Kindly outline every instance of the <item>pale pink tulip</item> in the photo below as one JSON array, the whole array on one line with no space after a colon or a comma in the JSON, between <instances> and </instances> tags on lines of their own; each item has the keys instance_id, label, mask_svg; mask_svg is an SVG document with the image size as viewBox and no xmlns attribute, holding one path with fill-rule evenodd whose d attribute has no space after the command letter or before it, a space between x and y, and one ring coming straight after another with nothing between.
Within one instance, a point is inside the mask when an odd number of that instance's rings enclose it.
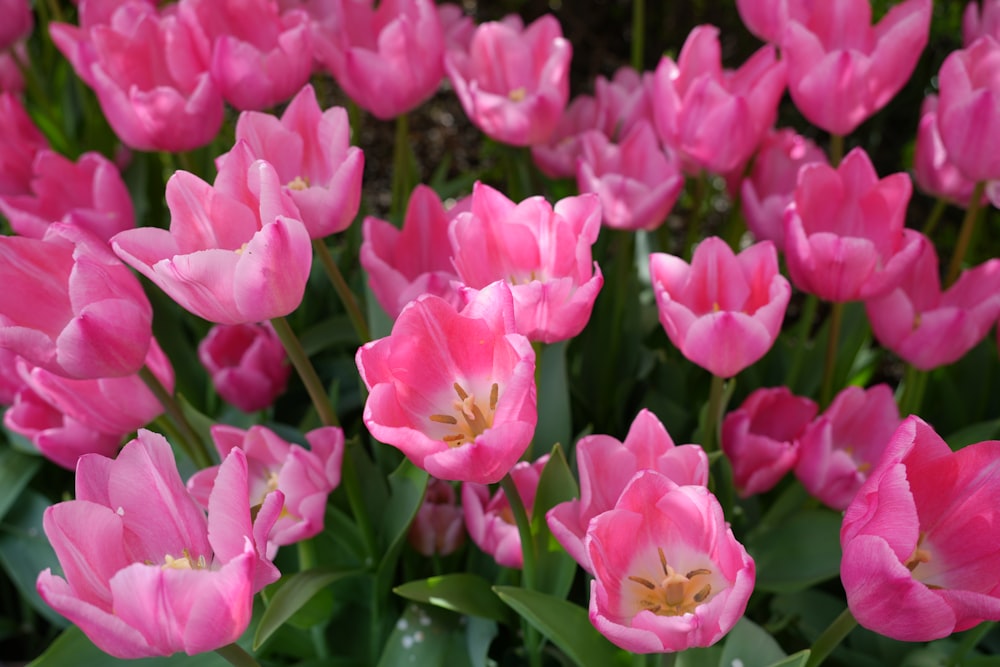
<instances>
[{"instance_id":1,"label":"pale pink tulip","mask_svg":"<svg viewBox=\"0 0 1000 667\"><path fill-rule=\"evenodd\" d=\"M301 222L297 208L283 188L273 165L263 160L254 160L246 144L239 141L222 164L213 186L190 173L178 170L166 183L166 201L171 213L170 229L144 227L119 233L111 241L116 254L162 289L181 306L204 319L221 324L258 322L289 314L300 305L311 266L312 250L308 231Z\"/></svg>"},{"instance_id":2,"label":"pale pink tulip","mask_svg":"<svg viewBox=\"0 0 1000 667\"><path fill-rule=\"evenodd\" d=\"M498 191L478 181L473 190L471 210L457 215L449 228L455 269L470 294L500 279L508 282L514 298L516 330L532 340L549 343L571 338L581 331L589 319L595 299L603 284L603 277L597 263L592 260L591 248L598 236L601 222L600 202L595 194L563 198L553 206L539 195L516 204Z\"/></svg>"},{"instance_id":3,"label":"pale pink tulip","mask_svg":"<svg viewBox=\"0 0 1000 667\"><path fill-rule=\"evenodd\" d=\"M438 296L424 295L405 307L396 320L390 336L366 344L357 351L356 362L369 393L362 418L374 438L400 449L414 464L441 479L488 484L498 482L518 460L531 442L537 420L534 352L528 339L514 331L514 299L505 283L498 282L480 291L461 312Z\"/></svg>"},{"instance_id":4,"label":"pale pink tulip","mask_svg":"<svg viewBox=\"0 0 1000 667\"><path fill-rule=\"evenodd\" d=\"M19 97L9 92L0 92L0 115L4 120L0 125L0 195L23 195L30 194L33 175L32 167L36 154L40 151L48 148L48 143L44 136L34 124L21 103Z\"/></svg>"},{"instance_id":5,"label":"pale pink tulip","mask_svg":"<svg viewBox=\"0 0 1000 667\"><path fill-rule=\"evenodd\" d=\"M284 498L284 504L280 514L266 536L268 558L273 558L279 547L313 537L322 531L328 496L340 483L344 446L344 433L339 427L323 427L304 434L310 449L288 442L266 427L257 424L246 430L218 423L211 428L212 438L222 460L226 460L231 450L240 449L245 453L248 467L248 507L261 507L276 490ZM222 466L214 466L200 471L190 478L187 485L189 492L197 501L207 508Z\"/></svg>"},{"instance_id":6,"label":"pale pink tulip","mask_svg":"<svg viewBox=\"0 0 1000 667\"><path fill-rule=\"evenodd\" d=\"M777 254L772 242L764 241L751 246L737 255L719 237L710 237L697 246L690 265L678 257L664 253L650 254L650 272L661 323L671 341L687 359L720 377L732 377L761 358L773 345L780 330L791 293L791 286L778 270Z\"/></svg>"},{"instance_id":7,"label":"pale pink tulip","mask_svg":"<svg viewBox=\"0 0 1000 667\"><path fill-rule=\"evenodd\" d=\"M569 100L569 66L572 54L571 44L563 36L560 24L554 16L545 14L526 27L517 16L508 16L504 21L483 23L476 28L467 50L451 48L445 56L445 69L468 118L489 137L508 145L525 146L546 142L552 134Z\"/></svg>"},{"instance_id":8,"label":"pale pink tulip","mask_svg":"<svg viewBox=\"0 0 1000 667\"><path fill-rule=\"evenodd\" d=\"M180 651L191 655L216 649L231 643L242 635L251 620L254 592L280 576L272 564L257 553L255 537L266 532L281 508L280 497L262 507L252 523L250 507L232 500L248 496L247 460L242 451L235 451L224 461L211 496L207 517L183 487L169 443L159 434L143 431L113 460L95 454L82 457L77 469L76 499L59 503L45 510L44 529L57 554L65 579L45 569L37 579L37 591L48 604L79 627L101 650L124 659L170 655Z\"/></svg>"},{"instance_id":9,"label":"pale pink tulip","mask_svg":"<svg viewBox=\"0 0 1000 667\"><path fill-rule=\"evenodd\" d=\"M734 537L717 499L703 486L679 486L659 472L648 470L639 472L625 489L614 508L590 521L585 544L595 577L591 584L590 618L595 627L614 644L634 653L678 652L691 647L706 647L720 640L742 617L755 582L755 564L743 546Z\"/></svg>"},{"instance_id":10,"label":"pale pink tulip","mask_svg":"<svg viewBox=\"0 0 1000 667\"><path fill-rule=\"evenodd\" d=\"M624 137L619 144L612 143L601 131L591 130L579 136L580 154L577 165L577 185L580 192L592 192L598 195L601 203L604 224L611 228L632 230L653 229L661 225L676 202L684 183L679 164L671 152L661 147L650 124L641 120Z\"/></svg>"},{"instance_id":11,"label":"pale pink tulip","mask_svg":"<svg viewBox=\"0 0 1000 667\"><path fill-rule=\"evenodd\" d=\"M991 37L982 37L965 49L953 52L944 61L939 72L938 127L950 160L970 180L975 182L1000 179L1000 44Z\"/></svg>"},{"instance_id":12,"label":"pale pink tulip","mask_svg":"<svg viewBox=\"0 0 1000 667\"><path fill-rule=\"evenodd\" d=\"M880 180L864 149L856 148L847 155L837 169L824 164L810 164L802 168L792 203L784 213L785 251L790 277L796 287L830 301L841 302L866 299L890 292L899 282L903 272L919 253L922 236L917 231L904 228L906 210L912 190L911 178L905 173L895 173Z\"/></svg>"},{"instance_id":13,"label":"pale pink tulip","mask_svg":"<svg viewBox=\"0 0 1000 667\"><path fill-rule=\"evenodd\" d=\"M964 47L969 46L980 37L989 36L996 40L1000 40L1000 0L970 0L967 5L963 14L962 29Z\"/></svg>"},{"instance_id":14,"label":"pale pink tulip","mask_svg":"<svg viewBox=\"0 0 1000 667\"><path fill-rule=\"evenodd\" d=\"M748 30L763 41L780 45L783 35L790 19L802 23L806 21L816 0L736 0L736 7L742 21Z\"/></svg>"},{"instance_id":15,"label":"pale pink tulip","mask_svg":"<svg viewBox=\"0 0 1000 667\"><path fill-rule=\"evenodd\" d=\"M748 227L756 239L773 241L779 252L783 252L785 243L783 223L783 211L792 200L800 168L808 163L827 163L826 155L810 140L798 134L789 127L779 130L769 130L762 141L747 177L742 180L740 187L742 210Z\"/></svg>"},{"instance_id":16,"label":"pale pink tulip","mask_svg":"<svg viewBox=\"0 0 1000 667\"><path fill-rule=\"evenodd\" d=\"M650 411L643 409L637 414L623 443L608 435L592 435L579 439L575 449L580 482L580 498L557 504L546 513L547 523L553 536L584 569L593 573L584 545L587 528L592 519L604 512L613 509L620 495L634 475L643 470L655 470L679 485L707 485L709 468L707 455L699 445L691 444L676 446L660 420Z\"/></svg>"},{"instance_id":17,"label":"pale pink tulip","mask_svg":"<svg viewBox=\"0 0 1000 667\"><path fill-rule=\"evenodd\" d=\"M135 227L133 204L128 190L116 166L98 153L86 152L74 162L51 150L41 150L34 157L31 194L0 196L0 210L7 217L16 233L34 238L42 238L50 223L59 221L85 229L106 242L116 233Z\"/></svg>"},{"instance_id":18,"label":"pale pink tulip","mask_svg":"<svg viewBox=\"0 0 1000 667\"><path fill-rule=\"evenodd\" d=\"M702 169L718 174L726 174L740 167L748 161L768 128L775 123L778 103L785 87L785 64L777 59L775 47L768 45L761 48L737 70L723 70L717 27L705 25L694 28L687 38L676 63L664 55L655 71L646 76L647 91L657 132L664 143L678 152L688 171L695 173Z\"/></svg>"},{"instance_id":19,"label":"pale pink tulip","mask_svg":"<svg viewBox=\"0 0 1000 667\"><path fill-rule=\"evenodd\" d=\"M4 16L0 26L0 51L5 51L13 47L19 41L28 36L31 32L34 24L31 4L30 0L0 0L0 15Z\"/></svg>"},{"instance_id":20,"label":"pale pink tulip","mask_svg":"<svg viewBox=\"0 0 1000 667\"><path fill-rule=\"evenodd\" d=\"M388 120L411 111L433 95L443 79L445 42L440 18L433 0L382 0L376 8L370 0L340 0L330 20L317 24L313 32L315 55L354 102L380 119Z\"/></svg>"},{"instance_id":21,"label":"pale pink tulip","mask_svg":"<svg viewBox=\"0 0 1000 667\"><path fill-rule=\"evenodd\" d=\"M481 484L463 483L462 488L462 506L467 530L472 541L484 552L492 556L499 566L519 569L523 568L523 555L521 541L508 498L501 488L491 495L489 487ZM536 493L541 475L550 456L544 455L532 463L522 461L515 464L509 473L529 519L532 515Z\"/></svg>"},{"instance_id":22,"label":"pale pink tulip","mask_svg":"<svg viewBox=\"0 0 1000 667\"><path fill-rule=\"evenodd\" d=\"M921 116L916 137L913 160L914 178L919 188L927 194L946 199L964 208L968 206L975 186L951 160L941 138L937 113L938 99L936 95L930 95L925 98L921 108Z\"/></svg>"},{"instance_id":23,"label":"pale pink tulip","mask_svg":"<svg viewBox=\"0 0 1000 667\"><path fill-rule=\"evenodd\" d=\"M170 5L159 11L153 3L140 0L82 0L80 4L80 27L58 23L49 24L52 40L70 62L81 79L94 90L107 120L122 142L134 149L149 151L186 151L205 145L213 139L221 127L224 106L221 95L209 72L210 43L196 19L185 6Z\"/></svg>"},{"instance_id":24,"label":"pale pink tulip","mask_svg":"<svg viewBox=\"0 0 1000 667\"><path fill-rule=\"evenodd\" d=\"M320 238L345 230L357 214L360 202L364 159L361 149L350 145L350 126L346 111L340 107L332 107L324 111L320 109L312 85L307 85L301 88L286 108L280 119L270 114L255 112L243 112L237 121L235 138L245 142L254 158L266 160L273 166L284 190L296 205L311 238Z\"/></svg>"},{"instance_id":25,"label":"pale pink tulip","mask_svg":"<svg viewBox=\"0 0 1000 667\"><path fill-rule=\"evenodd\" d=\"M984 338L1000 316L1000 259L995 259L964 271L952 286L942 292L936 250L929 241L923 244L921 254L904 275L900 286L884 296L866 301L866 309L873 333L881 345L894 352L905 361L922 370L929 370L957 361Z\"/></svg>"},{"instance_id":26,"label":"pale pink tulip","mask_svg":"<svg viewBox=\"0 0 1000 667\"><path fill-rule=\"evenodd\" d=\"M301 9L280 10L277 3L272 0L180 0L192 10L212 44L209 70L224 99L239 110L267 109L292 97L309 79L313 62L310 35L309 15Z\"/></svg>"},{"instance_id":27,"label":"pale pink tulip","mask_svg":"<svg viewBox=\"0 0 1000 667\"><path fill-rule=\"evenodd\" d=\"M805 427L799 438L799 459L795 466L795 475L812 495L833 509L842 510L848 506L872 469L880 460L892 434L902 421L891 388L885 384L878 384L866 390L856 386L848 386L838 394L822 414Z\"/></svg>"},{"instance_id":28,"label":"pale pink tulip","mask_svg":"<svg viewBox=\"0 0 1000 667\"><path fill-rule=\"evenodd\" d=\"M793 395L787 387L760 388L752 392L737 409L727 414L722 423L720 436L721 448L732 464L734 485L742 498L768 491L774 487L784 475L794 468L799 456L799 439L806 427L816 415L819 406L811 399Z\"/></svg>"},{"instance_id":29,"label":"pale pink tulip","mask_svg":"<svg viewBox=\"0 0 1000 667\"><path fill-rule=\"evenodd\" d=\"M894 639L911 642L927 642L966 630L985 620L1000 621L1000 552L995 534L1000 504L1000 441L979 442L953 452L928 424L912 415L894 432L882 458L847 509L841 531L841 575L850 611L862 626Z\"/></svg>"},{"instance_id":30,"label":"pale pink tulip","mask_svg":"<svg viewBox=\"0 0 1000 667\"><path fill-rule=\"evenodd\" d=\"M19 354L32 364L70 378L99 378L125 376L135 373L143 365L151 340L152 308L137 279L98 238L81 229L62 223L52 223L46 231L44 239L10 236L0 237L0 318L0 345Z\"/></svg>"},{"instance_id":31,"label":"pale pink tulip","mask_svg":"<svg viewBox=\"0 0 1000 667\"><path fill-rule=\"evenodd\" d=\"M782 56L787 63L788 87L792 100L803 115L813 124L833 134L846 135L881 108L900 90L909 78L928 40L932 5L932 0L907 0L892 7L876 25L872 25L870 0L839 0L835 2L814 2L808 17L802 21L790 20L781 40Z\"/></svg>"},{"instance_id":32,"label":"pale pink tulip","mask_svg":"<svg viewBox=\"0 0 1000 667\"><path fill-rule=\"evenodd\" d=\"M223 399L245 412L254 412L270 406L279 395L284 392L291 370L283 344L269 323L245 323L232 325L215 325L197 347L199 360L209 373L214 387Z\"/></svg>"},{"instance_id":33,"label":"pale pink tulip","mask_svg":"<svg viewBox=\"0 0 1000 667\"><path fill-rule=\"evenodd\" d=\"M457 306L462 303L459 293L452 284L458 277L451 262L452 252L448 232L450 222L462 209L456 207L447 211L436 193L428 186L418 185L411 194L401 229L386 221L370 216L365 217L362 229L363 242L360 251L360 261L368 276L371 289L379 303L389 316L395 319L406 304L423 294L434 294Z\"/></svg>"},{"instance_id":34,"label":"pale pink tulip","mask_svg":"<svg viewBox=\"0 0 1000 667\"><path fill-rule=\"evenodd\" d=\"M435 555L446 556L456 551L465 541L466 533L463 509L456 502L456 493L452 484L443 480L430 478L423 502L411 525L407 536L409 542L417 552L424 556L430 557Z\"/></svg>"}]
</instances>

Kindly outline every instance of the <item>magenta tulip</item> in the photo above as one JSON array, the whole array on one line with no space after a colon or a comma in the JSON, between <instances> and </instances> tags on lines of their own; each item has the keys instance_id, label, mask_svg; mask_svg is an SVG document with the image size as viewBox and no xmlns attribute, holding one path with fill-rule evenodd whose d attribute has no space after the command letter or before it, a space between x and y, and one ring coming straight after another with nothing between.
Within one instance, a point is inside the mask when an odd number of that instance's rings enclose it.
<instances>
[{"instance_id":1,"label":"magenta tulip","mask_svg":"<svg viewBox=\"0 0 1000 667\"><path fill-rule=\"evenodd\" d=\"M409 542L417 552L424 556L430 557L435 555L444 556L451 554L464 544L466 535L465 522L463 508L456 503L456 493L452 483L431 477L422 503L414 518L407 535Z\"/></svg>"},{"instance_id":2,"label":"magenta tulip","mask_svg":"<svg viewBox=\"0 0 1000 667\"><path fill-rule=\"evenodd\" d=\"M209 373L214 387L223 399L245 412L254 412L270 406L279 395L284 392L291 370L284 346L269 323L245 323L232 325L215 325L197 347L199 360Z\"/></svg>"},{"instance_id":3,"label":"magenta tulip","mask_svg":"<svg viewBox=\"0 0 1000 667\"><path fill-rule=\"evenodd\" d=\"M968 207L976 183L967 178L951 159L942 141L938 123L938 98L934 95L925 96L921 109L921 115L916 137L913 160L914 178L919 188L927 194L946 199L963 208Z\"/></svg>"},{"instance_id":4,"label":"magenta tulip","mask_svg":"<svg viewBox=\"0 0 1000 667\"><path fill-rule=\"evenodd\" d=\"M414 464L440 479L489 484L498 482L518 460L531 442L537 420L534 350L526 337L515 332L513 295L505 283L498 282L480 291L461 312L438 296L424 295L405 307L396 320L390 336L368 343L359 349L355 360L369 393L362 418L374 438L400 449Z\"/></svg>"},{"instance_id":5,"label":"magenta tulip","mask_svg":"<svg viewBox=\"0 0 1000 667\"><path fill-rule=\"evenodd\" d=\"M980 37L989 36L995 39L1000 39L1000 0L970 0L967 5L963 14L962 29L964 47L968 47Z\"/></svg>"},{"instance_id":6,"label":"magenta tulip","mask_svg":"<svg viewBox=\"0 0 1000 667\"><path fill-rule=\"evenodd\" d=\"M45 137L35 125L21 103L19 97L9 92L0 92L0 116L5 120L0 125L0 196L17 195L27 195L31 193L31 184L33 176L33 165L36 154L49 147Z\"/></svg>"},{"instance_id":7,"label":"magenta tulip","mask_svg":"<svg viewBox=\"0 0 1000 667\"><path fill-rule=\"evenodd\" d=\"M1 0L0 5L0 14L5 18L0 25L0 51L5 51L14 46L16 42L29 35L33 27L33 14L30 0Z\"/></svg>"},{"instance_id":8,"label":"magenta tulip","mask_svg":"<svg viewBox=\"0 0 1000 667\"><path fill-rule=\"evenodd\" d=\"M736 0L736 7L742 21L748 30L757 37L764 41L780 45L789 20L793 20L803 24L807 20L815 0Z\"/></svg>"},{"instance_id":9,"label":"magenta tulip","mask_svg":"<svg viewBox=\"0 0 1000 667\"><path fill-rule=\"evenodd\" d=\"M697 246L690 265L678 257L663 253L650 254L650 274L659 312L659 319L672 343L691 361L719 377L729 378L759 360L773 345L780 330L791 293L789 282L778 272L777 252L770 241L759 242L736 255L725 242L716 237L710 237Z\"/></svg>"},{"instance_id":10,"label":"magenta tulip","mask_svg":"<svg viewBox=\"0 0 1000 667\"><path fill-rule=\"evenodd\" d=\"M622 492L635 474L643 470L654 470L663 474L678 485L707 485L709 469L707 456L701 446L692 444L676 446L664 426L653 413L643 409L636 416L623 443L608 435L590 435L580 439L575 449L580 481L580 498L555 505L546 515L547 523L554 537L586 571L593 573L584 545L588 525L593 518L613 508Z\"/></svg>"},{"instance_id":11,"label":"magenta tulip","mask_svg":"<svg viewBox=\"0 0 1000 667\"><path fill-rule=\"evenodd\" d=\"M1000 179L1000 74L1000 44L991 37L983 37L964 49L953 52L944 61L938 75L940 85L938 105L938 127L950 160L970 180L975 182Z\"/></svg>"},{"instance_id":12,"label":"magenta tulip","mask_svg":"<svg viewBox=\"0 0 1000 667\"><path fill-rule=\"evenodd\" d=\"M743 615L755 582L755 564L743 546L735 539L717 499L703 486L679 486L657 471L647 470L638 473L626 487L614 508L597 516L588 525L586 547L595 577L591 584L590 620L612 643L634 653L678 652L688 648L709 646L720 640Z\"/></svg>"},{"instance_id":13,"label":"magenta tulip","mask_svg":"<svg viewBox=\"0 0 1000 667\"><path fill-rule=\"evenodd\" d=\"M883 456L846 510L841 531L841 577L850 611L862 626L897 640L915 642L935 640L971 628L985 620L1000 621L1000 553L996 537L997 513L1000 506L1000 441L979 442L953 452L934 430L917 416L911 416L893 433Z\"/></svg>"}]
</instances>

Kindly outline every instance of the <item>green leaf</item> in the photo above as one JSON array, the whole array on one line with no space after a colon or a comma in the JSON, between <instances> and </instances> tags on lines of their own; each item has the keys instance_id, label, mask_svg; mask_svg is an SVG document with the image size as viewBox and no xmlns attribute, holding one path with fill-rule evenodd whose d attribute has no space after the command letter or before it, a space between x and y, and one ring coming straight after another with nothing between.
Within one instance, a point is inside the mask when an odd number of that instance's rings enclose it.
<instances>
[{"instance_id":1,"label":"green leaf","mask_svg":"<svg viewBox=\"0 0 1000 667\"><path fill-rule=\"evenodd\" d=\"M432 607L426 608L410 603L395 625L386 643L377 667L409 667L427 665L447 665L451 667L473 667L470 648L466 641L462 617Z\"/></svg>"},{"instance_id":2,"label":"green leaf","mask_svg":"<svg viewBox=\"0 0 1000 667\"><path fill-rule=\"evenodd\" d=\"M387 596L391 589L398 559L409 527L422 503L428 480L428 474L414 465L409 459L404 459L394 472L389 475L390 494L385 513L379 526L380 543L384 545L384 554L376 570L376 595Z\"/></svg>"},{"instance_id":3,"label":"green leaf","mask_svg":"<svg viewBox=\"0 0 1000 667\"><path fill-rule=\"evenodd\" d=\"M537 346L538 354L537 363L539 368L537 394L539 416L544 414L544 419L538 420L533 440L533 451L536 458L556 444L567 446L571 443L572 433L570 406L570 396L566 364L566 341Z\"/></svg>"},{"instance_id":4,"label":"green leaf","mask_svg":"<svg viewBox=\"0 0 1000 667\"><path fill-rule=\"evenodd\" d=\"M810 655L810 650L805 649L772 664L768 667L805 667L806 664Z\"/></svg>"},{"instance_id":5,"label":"green leaf","mask_svg":"<svg viewBox=\"0 0 1000 667\"><path fill-rule=\"evenodd\" d=\"M314 595L327 586L340 579L362 573L357 570L346 570L324 567L318 567L281 578L279 587L261 618L254 636L253 649L257 649L284 623L312 599Z\"/></svg>"},{"instance_id":6,"label":"green leaf","mask_svg":"<svg viewBox=\"0 0 1000 667\"><path fill-rule=\"evenodd\" d=\"M1000 419L994 419L975 423L962 428L948 436L946 440L951 448L956 450L968 445L984 441L997 439L1000 434Z\"/></svg>"},{"instance_id":7,"label":"green leaf","mask_svg":"<svg viewBox=\"0 0 1000 667\"><path fill-rule=\"evenodd\" d=\"M509 607L503 604L494 592L489 581L478 575L466 573L456 573L405 583L393 589L396 594L411 600L427 603L457 612L490 619L507 624L512 624L513 620Z\"/></svg>"},{"instance_id":8,"label":"green leaf","mask_svg":"<svg viewBox=\"0 0 1000 667\"><path fill-rule=\"evenodd\" d=\"M64 631L39 658L29 664L29 667L110 667L114 666L143 667L228 667L229 663L220 656L213 652L204 653L193 656L178 654L168 657L160 657L130 660L121 660L110 656L99 649L87 638L79 628L72 626Z\"/></svg>"},{"instance_id":9,"label":"green leaf","mask_svg":"<svg viewBox=\"0 0 1000 667\"><path fill-rule=\"evenodd\" d=\"M5 446L0 449L0 520L3 518L41 466L42 461L40 457L26 454Z\"/></svg>"},{"instance_id":10,"label":"green leaf","mask_svg":"<svg viewBox=\"0 0 1000 667\"><path fill-rule=\"evenodd\" d=\"M789 592L802 590L838 575L841 557L839 534L842 520L840 514L824 509L813 509L799 512L767 530L753 534L747 544L747 548L757 564L756 588L761 591L776 592Z\"/></svg>"},{"instance_id":11,"label":"green leaf","mask_svg":"<svg viewBox=\"0 0 1000 667\"><path fill-rule=\"evenodd\" d=\"M56 627L64 627L69 623L43 601L36 590L36 581L39 573L48 568L57 573L61 571L58 560L43 531L43 514L50 504L47 498L30 489L25 489L7 513L0 534L0 564L23 597L43 616Z\"/></svg>"},{"instance_id":12,"label":"green leaf","mask_svg":"<svg viewBox=\"0 0 1000 667\"><path fill-rule=\"evenodd\" d=\"M589 621L587 610L565 600L540 592L508 586L495 586L494 590L501 599L540 631L580 667L607 667L615 665L629 665L629 657L625 652L617 648L599 633Z\"/></svg>"},{"instance_id":13,"label":"green leaf","mask_svg":"<svg viewBox=\"0 0 1000 667\"><path fill-rule=\"evenodd\" d=\"M743 667L766 667L786 659L786 654L774 638L761 627L744 617L735 626L726 637L722 655L719 662L719 667L739 664Z\"/></svg>"},{"instance_id":14,"label":"green leaf","mask_svg":"<svg viewBox=\"0 0 1000 667\"><path fill-rule=\"evenodd\" d=\"M551 534L545 516L549 509L560 503L574 499L579 496L577 484L564 455L562 447L557 444L553 449L540 477L531 517L533 538L536 548L536 562L535 589L552 594L558 597L565 598L571 587L578 565Z\"/></svg>"}]
</instances>

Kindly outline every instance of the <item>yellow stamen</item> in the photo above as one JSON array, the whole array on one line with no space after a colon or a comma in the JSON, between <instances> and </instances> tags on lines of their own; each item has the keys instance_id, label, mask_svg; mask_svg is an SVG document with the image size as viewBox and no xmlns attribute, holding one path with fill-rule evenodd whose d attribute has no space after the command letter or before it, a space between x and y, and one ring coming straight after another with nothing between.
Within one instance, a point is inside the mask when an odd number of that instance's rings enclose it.
<instances>
[{"instance_id":1,"label":"yellow stamen","mask_svg":"<svg viewBox=\"0 0 1000 667\"><path fill-rule=\"evenodd\" d=\"M453 402L454 414L437 413L429 415L428 419L434 423L457 427L456 431L444 435L441 439L450 446L459 446L466 443L473 443L475 438L486 430L492 427L494 414L499 398L499 387L497 383L493 383L490 390L488 407L481 406L474 395L470 393L456 381L453 388L459 400Z\"/></svg>"},{"instance_id":2,"label":"yellow stamen","mask_svg":"<svg viewBox=\"0 0 1000 667\"><path fill-rule=\"evenodd\" d=\"M688 571L686 575L682 575L674 570L668 563L662 548L657 549L662 571L664 576L658 583L640 576L628 576L627 579L642 586L645 590L639 594L638 604L640 608L662 616L677 616L693 612L696 607L708 599L712 591L712 584L695 581L700 577L712 576L712 571L706 568L699 568Z\"/></svg>"},{"instance_id":3,"label":"yellow stamen","mask_svg":"<svg viewBox=\"0 0 1000 667\"><path fill-rule=\"evenodd\" d=\"M520 102L524 100L527 96L527 92L525 87L520 87L510 91L508 95L509 99L514 102Z\"/></svg>"},{"instance_id":4,"label":"yellow stamen","mask_svg":"<svg viewBox=\"0 0 1000 667\"><path fill-rule=\"evenodd\" d=\"M294 190L299 190L299 191L307 189L309 186L309 182L307 178L300 176L296 176L292 181L287 184L287 188Z\"/></svg>"},{"instance_id":5,"label":"yellow stamen","mask_svg":"<svg viewBox=\"0 0 1000 667\"><path fill-rule=\"evenodd\" d=\"M182 557L178 558L174 558L170 554L166 554L164 558L164 563L161 569L205 569L207 566L206 560L204 556L200 556L193 561L188 550L186 548L182 550Z\"/></svg>"}]
</instances>

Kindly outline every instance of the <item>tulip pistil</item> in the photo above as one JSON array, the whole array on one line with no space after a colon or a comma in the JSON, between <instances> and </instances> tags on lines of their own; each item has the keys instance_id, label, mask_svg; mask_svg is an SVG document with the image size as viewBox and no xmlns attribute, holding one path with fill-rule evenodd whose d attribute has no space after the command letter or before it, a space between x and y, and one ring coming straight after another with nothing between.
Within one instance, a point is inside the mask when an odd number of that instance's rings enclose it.
<instances>
[{"instance_id":1,"label":"tulip pistil","mask_svg":"<svg viewBox=\"0 0 1000 667\"><path fill-rule=\"evenodd\" d=\"M641 592L640 607L661 616L677 616L693 612L695 608L707 599L711 593L711 584L695 581L700 577L711 576L711 570L702 567L683 574L677 572L668 564L663 549L657 548L664 577L657 583L643 577L629 576L629 580L642 586L645 590Z\"/></svg>"},{"instance_id":2,"label":"tulip pistil","mask_svg":"<svg viewBox=\"0 0 1000 667\"><path fill-rule=\"evenodd\" d=\"M204 555L200 556L196 559L192 559L189 551L186 547L182 552L182 557L178 558L174 558L169 554L165 555L164 562L161 569L205 569L207 565Z\"/></svg>"},{"instance_id":3,"label":"tulip pistil","mask_svg":"<svg viewBox=\"0 0 1000 667\"><path fill-rule=\"evenodd\" d=\"M492 383L489 399L488 406L484 407L463 387L456 381L452 386L459 400L453 402L454 414L433 414L429 416L430 421L456 427L457 431L443 435L442 440L450 446L455 447L468 443L472 443L476 437L492 426L495 411L498 400L499 388L497 383Z\"/></svg>"},{"instance_id":4,"label":"tulip pistil","mask_svg":"<svg viewBox=\"0 0 1000 667\"><path fill-rule=\"evenodd\" d=\"M296 176L293 180L288 183L286 187L292 190L297 190L299 191L307 189L309 187L309 183L308 179L301 176Z\"/></svg>"}]
</instances>

